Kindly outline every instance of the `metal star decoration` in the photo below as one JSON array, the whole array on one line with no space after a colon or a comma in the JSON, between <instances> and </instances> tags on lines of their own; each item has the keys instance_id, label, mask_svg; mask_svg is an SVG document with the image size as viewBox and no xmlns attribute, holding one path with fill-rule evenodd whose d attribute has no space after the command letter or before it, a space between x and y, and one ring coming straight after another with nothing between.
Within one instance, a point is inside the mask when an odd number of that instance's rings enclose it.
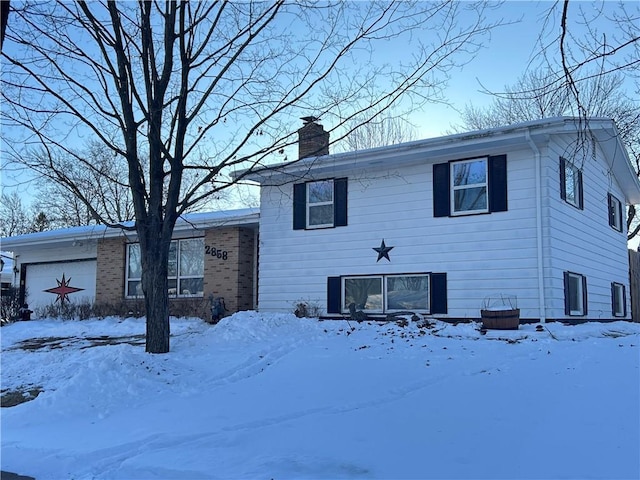
<instances>
[{"instance_id":1,"label":"metal star decoration","mask_svg":"<svg viewBox=\"0 0 640 480\"><path fill-rule=\"evenodd\" d=\"M382 258L386 258L390 262L389 251L393 249L395 247L386 247L385 243L384 239L383 239L380 247L375 247L372 249L378 253L377 262L379 262Z\"/></svg>"},{"instance_id":2,"label":"metal star decoration","mask_svg":"<svg viewBox=\"0 0 640 480\"><path fill-rule=\"evenodd\" d=\"M65 275L64 272L61 280L56 280L58 286L54 288L44 290L45 292L52 293L57 295L56 302L63 304L65 300L69 302L68 296L69 294L84 290L83 288L78 288L69 286L71 278L65 280Z\"/></svg>"}]
</instances>

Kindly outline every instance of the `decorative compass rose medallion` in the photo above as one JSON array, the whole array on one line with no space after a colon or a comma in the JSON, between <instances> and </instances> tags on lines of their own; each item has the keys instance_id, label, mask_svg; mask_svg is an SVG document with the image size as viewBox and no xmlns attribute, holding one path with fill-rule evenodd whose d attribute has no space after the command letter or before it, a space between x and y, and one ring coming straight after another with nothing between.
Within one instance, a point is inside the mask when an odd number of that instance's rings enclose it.
<instances>
[{"instance_id":1,"label":"decorative compass rose medallion","mask_svg":"<svg viewBox=\"0 0 640 480\"><path fill-rule=\"evenodd\" d=\"M83 288L72 287L68 284L70 284L71 278L67 279L66 280L64 272L61 280L56 280L59 286L44 290L44 292L52 293L57 295L56 302L63 304L65 300L69 302L69 294L84 290Z\"/></svg>"},{"instance_id":2,"label":"decorative compass rose medallion","mask_svg":"<svg viewBox=\"0 0 640 480\"><path fill-rule=\"evenodd\" d=\"M378 253L377 262L379 262L382 258L386 258L390 262L389 251L393 249L395 247L387 247L385 244L384 239L383 239L380 247L375 247L372 249Z\"/></svg>"}]
</instances>

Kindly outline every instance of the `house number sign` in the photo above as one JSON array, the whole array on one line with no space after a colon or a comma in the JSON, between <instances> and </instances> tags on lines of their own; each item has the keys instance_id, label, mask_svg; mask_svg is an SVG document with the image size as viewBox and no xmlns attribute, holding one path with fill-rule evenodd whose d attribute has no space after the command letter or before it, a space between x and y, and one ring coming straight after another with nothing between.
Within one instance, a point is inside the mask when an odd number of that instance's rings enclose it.
<instances>
[{"instance_id":1,"label":"house number sign","mask_svg":"<svg viewBox=\"0 0 640 480\"><path fill-rule=\"evenodd\" d=\"M228 259L228 251L216 248L209 245L205 245L205 254L216 258L219 259L223 260L223 261Z\"/></svg>"}]
</instances>

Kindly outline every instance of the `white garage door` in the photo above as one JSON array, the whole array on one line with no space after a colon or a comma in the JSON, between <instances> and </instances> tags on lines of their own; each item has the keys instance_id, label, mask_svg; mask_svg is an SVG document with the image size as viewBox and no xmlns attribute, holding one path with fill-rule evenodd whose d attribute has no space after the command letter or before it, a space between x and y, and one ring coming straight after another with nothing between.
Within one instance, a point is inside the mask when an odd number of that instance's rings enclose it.
<instances>
[{"instance_id":1,"label":"white garage door","mask_svg":"<svg viewBox=\"0 0 640 480\"><path fill-rule=\"evenodd\" d=\"M96 277L96 260L52 263L27 265L26 272L26 295L28 306L32 310L54 303L66 302L77 303L88 301L92 303L95 299Z\"/></svg>"}]
</instances>

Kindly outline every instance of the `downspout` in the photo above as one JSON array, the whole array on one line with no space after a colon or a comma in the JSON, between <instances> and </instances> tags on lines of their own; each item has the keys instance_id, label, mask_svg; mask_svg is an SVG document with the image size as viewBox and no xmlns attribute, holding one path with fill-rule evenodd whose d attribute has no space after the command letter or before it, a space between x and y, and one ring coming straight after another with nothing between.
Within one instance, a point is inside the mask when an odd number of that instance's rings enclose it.
<instances>
[{"instance_id":1,"label":"downspout","mask_svg":"<svg viewBox=\"0 0 640 480\"><path fill-rule=\"evenodd\" d=\"M536 199L535 203L536 211L536 239L537 259L538 281L539 319L541 323L546 323L546 307L544 281L544 271L542 229L542 195L541 178L542 174L541 167L541 153L534 141L532 140L529 128L525 132L525 137L534 154L535 160L535 195Z\"/></svg>"}]
</instances>

